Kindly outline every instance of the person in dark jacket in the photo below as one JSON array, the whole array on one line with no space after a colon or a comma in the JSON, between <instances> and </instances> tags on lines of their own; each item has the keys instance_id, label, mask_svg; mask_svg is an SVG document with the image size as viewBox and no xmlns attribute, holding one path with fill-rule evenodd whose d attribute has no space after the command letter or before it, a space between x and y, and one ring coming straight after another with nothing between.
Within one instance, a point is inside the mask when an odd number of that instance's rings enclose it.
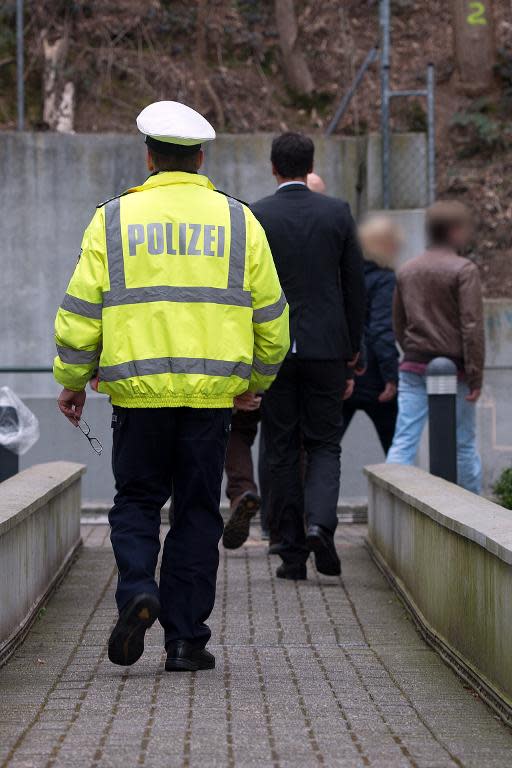
<instances>
[{"instance_id":1,"label":"person in dark jacket","mask_svg":"<svg viewBox=\"0 0 512 768\"><path fill-rule=\"evenodd\" d=\"M335 576L342 570L334 542L340 481L340 445L343 421L342 398L352 393L353 381L349 381L349 369L355 365L360 350L365 313L365 290L362 258L355 225L347 203L310 191L306 183L313 166L314 146L310 138L297 133L285 133L273 141L271 155L272 169L278 184L277 193L250 206L265 230L284 292L290 306L290 351L271 389L263 399L263 430L269 467L272 513L275 517L282 564L277 571L278 578L303 579L307 577L306 562L310 551L314 552L317 571ZM304 479L301 472L301 445L306 453L306 469Z\"/></svg>"},{"instance_id":2,"label":"person in dark jacket","mask_svg":"<svg viewBox=\"0 0 512 768\"><path fill-rule=\"evenodd\" d=\"M402 242L402 233L390 217L383 215L375 215L367 219L358 230L365 260L364 267L367 296L367 306L365 322L366 369L361 376L356 376L354 394L344 403L343 410L344 421L343 435L347 430L357 410L364 411L373 422L383 449L386 455L391 445L395 430L397 415L398 353L392 323L393 296L396 283L394 267Z\"/></svg>"}]
</instances>

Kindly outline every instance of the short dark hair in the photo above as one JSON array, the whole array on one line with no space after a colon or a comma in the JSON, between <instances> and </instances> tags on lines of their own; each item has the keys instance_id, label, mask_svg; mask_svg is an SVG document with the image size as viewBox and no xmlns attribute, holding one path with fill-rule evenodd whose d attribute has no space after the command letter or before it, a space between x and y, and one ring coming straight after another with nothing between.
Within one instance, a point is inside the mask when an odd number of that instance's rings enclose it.
<instances>
[{"instance_id":1,"label":"short dark hair","mask_svg":"<svg viewBox=\"0 0 512 768\"><path fill-rule=\"evenodd\" d=\"M197 159L200 149L192 154L184 155L180 153L170 153L162 154L153 149L148 147L149 153L156 171L162 172L169 171L177 171L193 173L197 172Z\"/></svg>"},{"instance_id":2,"label":"short dark hair","mask_svg":"<svg viewBox=\"0 0 512 768\"><path fill-rule=\"evenodd\" d=\"M441 247L450 246L450 241L452 230L458 227L470 226L471 222L471 215L469 209L462 203L456 200L439 200L434 203L427 209L426 216L426 232L427 242L430 247Z\"/></svg>"},{"instance_id":3,"label":"short dark hair","mask_svg":"<svg viewBox=\"0 0 512 768\"><path fill-rule=\"evenodd\" d=\"M275 138L272 143L271 154L271 161L275 169L280 176L284 178L295 178L304 177L313 170L314 148L314 144L312 140L303 134L296 132L286 132Z\"/></svg>"}]
</instances>

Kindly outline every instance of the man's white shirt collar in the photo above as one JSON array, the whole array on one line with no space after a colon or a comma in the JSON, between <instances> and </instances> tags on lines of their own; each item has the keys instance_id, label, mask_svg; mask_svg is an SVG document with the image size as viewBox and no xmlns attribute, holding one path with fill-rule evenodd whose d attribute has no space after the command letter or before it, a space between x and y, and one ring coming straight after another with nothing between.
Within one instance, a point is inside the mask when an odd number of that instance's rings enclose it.
<instances>
[{"instance_id":1,"label":"man's white shirt collar","mask_svg":"<svg viewBox=\"0 0 512 768\"><path fill-rule=\"evenodd\" d=\"M301 181L288 181L282 183L278 185L277 190L278 190L290 185L296 185L301 184L299 185L307 186L305 182Z\"/></svg>"}]
</instances>

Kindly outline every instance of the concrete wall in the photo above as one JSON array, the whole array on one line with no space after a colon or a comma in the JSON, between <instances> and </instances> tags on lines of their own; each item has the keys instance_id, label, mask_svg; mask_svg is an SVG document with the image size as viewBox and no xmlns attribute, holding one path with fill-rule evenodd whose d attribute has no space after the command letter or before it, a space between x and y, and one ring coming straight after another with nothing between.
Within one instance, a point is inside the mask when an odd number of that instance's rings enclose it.
<instances>
[{"instance_id":1,"label":"concrete wall","mask_svg":"<svg viewBox=\"0 0 512 768\"><path fill-rule=\"evenodd\" d=\"M61 576L80 542L80 479L85 470L83 466L66 462L35 466L0 484L0 664L4 662L25 634L45 598Z\"/></svg>"},{"instance_id":2,"label":"concrete wall","mask_svg":"<svg viewBox=\"0 0 512 768\"><path fill-rule=\"evenodd\" d=\"M390 465L368 467L369 491L369 543L381 565L409 606L426 637L455 669L477 689L510 722L512 718L512 659L510 653L510 639L512 635L512 516L509 511L417 469Z\"/></svg>"}]
</instances>

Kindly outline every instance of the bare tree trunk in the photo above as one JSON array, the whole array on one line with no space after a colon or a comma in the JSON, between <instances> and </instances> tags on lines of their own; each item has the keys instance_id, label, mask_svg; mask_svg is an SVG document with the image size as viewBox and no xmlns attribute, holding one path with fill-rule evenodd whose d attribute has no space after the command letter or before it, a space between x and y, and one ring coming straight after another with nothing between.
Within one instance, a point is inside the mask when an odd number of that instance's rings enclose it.
<instances>
[{"instance_id":1,"label":"bare tree trunk","mask_svg":"<svg viewBox=\"0 0 512 768\"><path fill-rule=\"evenodd\" d=\"M496 47L494 33L493 7L492 0L483 0L476 2L469 0L451 0L455 41L456 59L463 89L468 95L477 95L486 92L492 84L493 78L493 70L496 60Z\"/></svg>"},{"instance_id":2,"label":"bare tree trunk","mask_svg":"<svg viewBox=\"0 0 512 768\"><path fill-rule=\"evenodd\" d=\"M298 26L294 3L294 0L275 0L275 8L276 22L283 56L283 60L286 78L289 85L293 90L301 94L311 94L314 89L314 82L305 58L298 45Z\"/></svg>"},{"instance_id":3,"label":"bare tree trunk","mask_svg":"<svg viewBox=\"0 0 512 768\"><path fill-rule=\"evenodd\" d=\"M42 36L44 60L43 85L44 100L43 105L43 122L47 124L50 129L60 132L73 132L74 122L75 87L71 81L63 83L62 72L68 49L68 33L51 44L48 39L46 31L43 31Z\"/></svg>"},{"instance_id":4,"label":"bare tree trunk","mask_svg":"<svg viewBox=\"0 0 512 768\"><path fill-rule=\"evenodd\" d=\"M206 27L208 12L206 0L197 0L196 54L195 73L195 99L198 108L201 108L201 97L204 92L213 106L216 117L216 128L220 131L224 130L225 126L225 117L221 102L214 89L208 77L207 62L207 46Z\"/></svg>"}]
</instances>

